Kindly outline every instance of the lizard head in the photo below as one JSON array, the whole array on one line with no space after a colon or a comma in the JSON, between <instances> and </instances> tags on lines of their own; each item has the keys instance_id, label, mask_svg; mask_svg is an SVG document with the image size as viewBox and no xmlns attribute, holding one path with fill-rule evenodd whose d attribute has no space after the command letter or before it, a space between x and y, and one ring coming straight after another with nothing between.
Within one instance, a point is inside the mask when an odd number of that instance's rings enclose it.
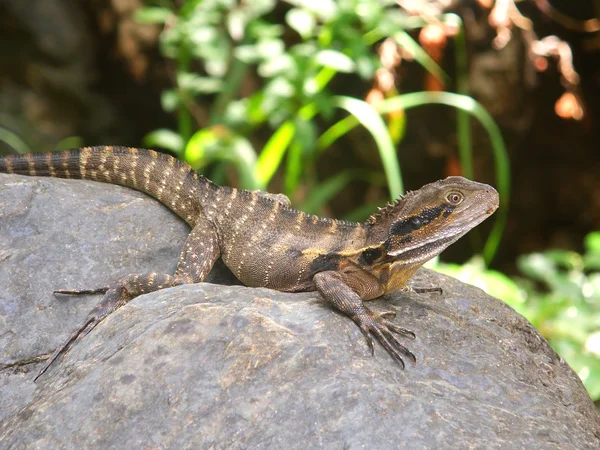
<instances>
[{"instance_id":1,"label":"lizard head","mask_svg":"<svg viewBox=\"0 0 600 450\"><path fill-rule=\"evenodd\" d=\"M427 185L416 191L408 193L393 204L380 209L378 214L371 216L367 222L370 229L369 247L363 253L363 263L367 265L400 262L404 265L418 267L438 254L492 214L499 206L499 197L497 191L489 185L471 181L461 177L453 176Z\"/></svg>"}]
</instances>

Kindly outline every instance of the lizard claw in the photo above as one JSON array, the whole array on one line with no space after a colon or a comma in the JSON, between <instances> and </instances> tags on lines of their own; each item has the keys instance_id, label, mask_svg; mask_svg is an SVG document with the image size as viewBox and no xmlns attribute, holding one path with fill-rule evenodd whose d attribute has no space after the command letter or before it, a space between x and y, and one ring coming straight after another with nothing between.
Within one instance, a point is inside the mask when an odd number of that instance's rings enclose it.
<instances>
[{"instance_id":1,"label":"lizard claw","mask_svg":"<svg viewBox=\"0 0 600 450\"><path fill-rule=\"evenodd\" d=\"M34 379L34 382L48 370L48 369L56 360L60 356L84 337L105 318L106 314L100 308L96 307L90 314L83 326L82 326L70 335L68 339L52 353L38 374Z\"/></svg>"},{"instance_id":2,"label":"lizard claw","mask_svg":"<svg viewBox=\"0 0 600 450\"><path fill-rule=\"evenodd\" d=\"M411 331L398 326L389 321L397 316L395 312L375 313L365 307L365 311L358 314L353 317L354 322L358 325L366 339L373 356L374 353L374 344L372 335L374 335L380 343L404 370L405 365L402 355L416 362L416 356L403 345L399 342L394 333L411 338L415 338L415 334Z\"/></svg>"},{"instance_id":3,"label":"lizard claw","mask_svg":"<svg viewBox=\"0 0 600 450\"><path fill-rule=\"evenodd\" d=\"M408 286L404 286L401 290L402 292L411 293L423 294L426 293L432 293L443 294L443 289L440 287L414 287L407 285Z\"/></svg>"},{"instance_id":4,"label":"lizard claw","mask_svg":"<svg viewBox=\"0 0 600 450\"><path fill-rule=\"evenodd\" d=\"M33 381L35 382L39 377L43 375L59 356L65 352L71 347L78 341L86 335L97 325L99 321L92 318L85 323L85 325L72 334L63 344L56 349L47 361Z\"/></svg>"},{"instance_id":5,"label":"lizard claw","mask_svg":"<svg viewBox=\"0 0 600 450\"><path fill-rule=\"evenodd\" d=\"M53 294L66 295L84 295L105 294L109 289L109 287L102 287L95 289L83 289L77 290L61 289L53 291Z\"/></svg>"}]
</instances>

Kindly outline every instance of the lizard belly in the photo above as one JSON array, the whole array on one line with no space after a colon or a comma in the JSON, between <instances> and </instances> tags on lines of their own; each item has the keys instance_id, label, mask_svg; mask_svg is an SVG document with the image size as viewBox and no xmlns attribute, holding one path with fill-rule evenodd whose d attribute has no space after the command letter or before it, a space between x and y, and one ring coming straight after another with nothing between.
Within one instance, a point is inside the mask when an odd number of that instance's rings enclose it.
<instances>
[{"instance_id":1,"label":"lizard belly","mask_svg":"<svg viewBox=\"0 0 600 450\"><path fill-rule=\"evenodd\" d=\"M263 287L286 292L293 292L314 290L313 282L308 278L308 267L311 263L301 256L301 252L290 250L274 242L269 248L258 244L255 249L249 248L241 252L223 252L222 257L224 262L236 277L245 285L251 287Z\"/></svg>"}]
</instances>

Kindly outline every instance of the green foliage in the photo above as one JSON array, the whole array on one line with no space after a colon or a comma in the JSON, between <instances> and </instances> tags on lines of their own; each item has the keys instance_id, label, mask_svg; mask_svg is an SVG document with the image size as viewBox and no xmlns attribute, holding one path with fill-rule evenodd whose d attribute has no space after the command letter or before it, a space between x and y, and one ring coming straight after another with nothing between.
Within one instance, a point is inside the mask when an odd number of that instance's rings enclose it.
<instances>
[{"instance_id":1,"label":"green foliage","mask_svg":"<svg viewBox=\"0 0 600 450\"><path fill-rule=\"evenodd\" d=\"M519 268L528 278L521 283L528 293L526 316L558 352L576 371L582 379L593 399L600 399L600 233L592 233L586 237L584 254L562 250L550 250L521 257L518 261Z\"/></svg>"},{"instance_id":2,"label":"green foliage","mask_svg":"<svg viewBox=\"0 0 600 450\"><path fill-rule=\"evenodd\" d=\"M28 153L32 151L28 144L16 133L3 126L0 126L0 142L4 143L15 150L19 154L23 154Z\"/></svg>"},{"instance_id":3,"label":"green foliage","mask_svg":"<svg viewBox=\"0 0 600 450\"><path fill-rule=\"evenodd\" d=\"M385 180L392 200L403 193L402 176L396 150L404 135L405 119L403 109L434 103L449 104L457 109L459 154L467 176L472 178L469 113L478 118L490 134L495 153L505 156L504 145L491 118L479 104L464 95L452 101L436 100L424 93L399 95L387 100L376 109L365 101L331 92L329 84L337 74L351 75L372 85L376 71L382 67L376 44L386 39L393 41L438 79L448 82L450 78L410 35L408 31L428 25L424 19L407 15L391 0L308 1L304 0L238 2L231 0L190 0L179 2L155 0L137 12L136 19L142 23L161 24L160 48L163 55L172 60L173 87L162 93L162 108L177 115L178 130L157 130L147 135L144 145L168 149L197 169L210 172L209 176L218 182L228 173L226 167L234 165L242 187L265 189L277 173L282 177L283 191L296 204L318 208L354 179L373 179L372 174L346 170L328 180L318 180L314 172L314 163L327 147L358 123L370 132L382 163L381 178ZM456 38L457 86L460 93L466 94L466 49L460 18L450 14L439 17L441 21L460 30ZM508 198L508 164L499 169L502 203L497 225L484 250L485 260L490 261L501 237ZM322 134L321 123L330 124L337 109L351 114ZM360 207L349 215L363 220L364 208ZM284 23L277 23L275 18L284 4ZM200 103L211 105L207 116ZM271 136L264 143L261 136ZM298 189L302 179L303 189Z\"/></svg>"},{"instance_id":4,"label":"green foliage","mask_svg":"<svg viewBox=\"0 0 600 450\"><path fill-rule=\"evenodd\" d=\"M584 383L593 400L600 400L600 231L588 235L585 240L585 251L582 255L572 251L553 250L521 256L518 260L518 267L525 277L511 279L498 272L486 269L481 259L475 259L462 266L450 264L439 264L435 266L436 270L443 272L480 287L489 293L505 301L530 321L578 374Z\"/></svg>"}]
</instances>

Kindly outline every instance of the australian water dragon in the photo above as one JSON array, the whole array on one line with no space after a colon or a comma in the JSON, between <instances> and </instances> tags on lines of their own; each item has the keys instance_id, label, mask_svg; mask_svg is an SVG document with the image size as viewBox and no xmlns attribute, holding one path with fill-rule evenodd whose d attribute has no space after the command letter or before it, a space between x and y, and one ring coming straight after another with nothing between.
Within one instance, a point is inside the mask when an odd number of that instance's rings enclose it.
<instances>
[{"instance_id":1,"label":"australian water dragon","mask_svg":"<svg viewBox=\"0 0 600 450\"><path fill-rule=\"evenodd\" d=\"M50 357L38 375L42 375L59 356L87 334L105 317L139 295L176 285L203 282L219 256L238 279L247 286L264 287L287 292L318 291L324 300L353 320L365 336L373 353L373 335L403 368L403 355L414 361L415 357L394 334L414 338L414 333L393 323L395 312L374 313L363 302L407 287L407 282L418 268L492 214L498 206L498 193L491 186L453 176L427 185L382 208L362 224L318 217L291 208L286 196L217 186L185 164L172 157L152 151L133 148L103 146L60 152L0 157L0 172L30 175L91 180L122 185L147 193L168 207L193 228L187 239L174 274L155 273L129 275L104 288L93 290L60 290L56 293L103 293L103 299L89 314L82 327L73 333Z\"/></svg>"}]
</instances>

